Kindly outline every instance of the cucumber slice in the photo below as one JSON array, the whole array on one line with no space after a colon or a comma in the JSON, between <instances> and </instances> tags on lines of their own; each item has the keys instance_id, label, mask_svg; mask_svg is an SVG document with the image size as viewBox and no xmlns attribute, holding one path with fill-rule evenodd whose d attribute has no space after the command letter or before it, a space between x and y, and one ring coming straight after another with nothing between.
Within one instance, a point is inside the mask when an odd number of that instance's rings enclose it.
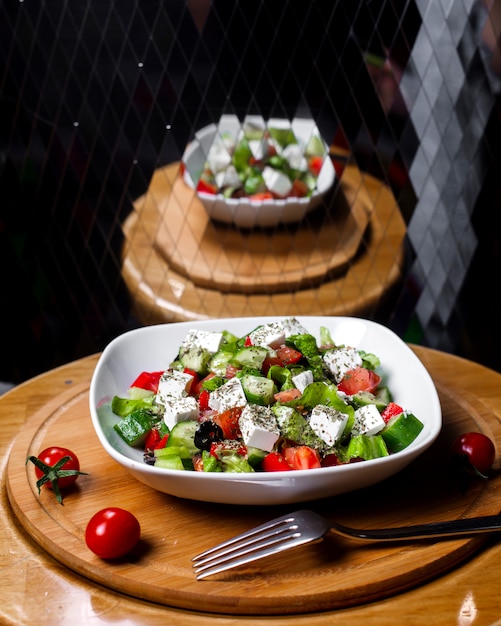
<instances>
[{"instance_id":1,"label":"cucumber slice","mask_svg":"<svg viewBox=\"0 0 501 626\"><path fill-rule=\"evenodd\" d=\"M147 433L149 432L156 421L152 414L145 410L138 410L124 417L119 423L115 424L113 428L126 443L130 446L138 446L144 443Z\"/></svg>"},{"instance_id":2,"label":"cucumber slice","mask_svg":"<svg viewBox=\"0 0 501 626\"><path fill-rule=\"evenodd\" d=\"M247 367L260 370L265 359L268 354L268 349L261 346L248 346L235 353L233 360L243 366L247 366Z\"/></svg>"},{"instance_id":3,"label":"cucumber slice","mask_svg":"<svg viewBox=\"0 0 501 626\"><path fill-rule=\"evenodd\" d=\"M346 455L348 459L359 458L366 460L371 460L376 458L388 456L389 454L387 447L384 440L381 435L365 435L361 434L351 438L346 451Z\"/></svg>"},{"instance_id":4,"label":"cucumber slice","mask_svg":"<svg viewBox=\"0 0 501 626\"><path fill-rule=\"evenodd\" d=\"M242 377L241 382L246 398L249 403L257 404L263 406L271 405L274 400L274 395L277 390L276 386L273 380L264 377L251 374L248 374Z\"/></svg>"},{"instance_id":5,"label":"cucumber slice","mask_svg":"<svg viewBox=\"0 0 501 626\"><path fill-rule=\"evenodd\" d=\"M223 376L226 374L228 363L233 359L234 353L226 350L220 350L213 355L209 364L208 368L218 376Z\"/></svg>"},{"instance_id":6,"label":"cucumber slice","mask_svg":"<svg viewBox=\"0 0 501 626\"><path fill-rule=\"evenodd\" d=\"M204 377L208 372L208 365L212 357L211 353L207 350L198 346L191 346L180 355L179 359L184 368L191 369Z\"/></svg>"},{"instance_id":7,"label":"cucumber slice","mask_svg":"<svg viewBox=\"0 0 501 626\"><path fill-rule=\"evenodd\" d=\"M394 453L404 449L414 441L424 427L423 423L416 417L412 413L408 413L404 412L391 418L385 428L381 431L381 435L385 442L389 451Z\"/></svg>"},{"instance_id":8,"label":"cucumber slice","mask_svg":"<svg viewBox=\"0 0 501 626\"><path fill-rule=\"evenodd\" d=\"M255 447L247 447L248 463L255 469L262 461L267 454L267 452Z\"/></svg>"},{"instance_id":9,"label":"cucumber slice","mask_svg":"<svg viewBox=\"0 0 501 626\"><path fill-rule=\"evenodd\" d=\"M155 467L164 468L164 469L185 470L185 467L181 458L176 455L168 457L157 458L155 462Z\"/></svg>"},{"instance_id":10,"label":"cucumber slice","mask_svg":"<svg viewBox=\"0 0 501 626\"><path fill-rule=\"evenodd\" d=\"M379 397L367 391L361 391L356 394L352 396L352 400L356 408L373 404L381 411L389 404Z\"/></svg>"},{"instance_id":11,"label":"cucumber slice","mask_svg":"<svg viewBox=\"0 0 501 626\"><path fill-rule=\"evenodd\" d=\"M156 459L166 459L174 457L178 457L182 460L191 459L191 449L186 446L180 445L176 445L174 446L166 447L154 450L154 455Z\"/></svg>"},{"instance_id":12,"label":"cucumber slice","mask_svg":"<svg viewBox=\"0 0 501 626\"><path fill-rule=\"evenodd\" d=\"M201 451L195 446L194 439L195 433L199 426L199 422L196 420L188 420L179 422L172 428L166 445L163 450L167 450L170 448L187 448L190 458Z\"/></svg>"}]
</instances>

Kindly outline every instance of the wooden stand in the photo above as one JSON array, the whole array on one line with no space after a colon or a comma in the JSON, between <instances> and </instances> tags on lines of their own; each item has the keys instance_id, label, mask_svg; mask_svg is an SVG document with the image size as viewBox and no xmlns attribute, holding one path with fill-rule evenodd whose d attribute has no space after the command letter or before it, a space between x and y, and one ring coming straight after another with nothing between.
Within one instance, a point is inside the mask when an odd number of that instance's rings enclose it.
<instances>
[{"instance_id":1,"label":"wooden stand","mask_svg":"<svg viewBox=\"0 0 501 626\"><path fill-rule=\"evenodd\" d=\"M155 172L147 193L136 201L133 212L124 223L123 277L130 292L136 314L142 323L158 323L215 317L274 314L316 315L364 315L400 280L403 258L402 243L405 233L405 226L393 195L386 185L352 165L346 166L336 187L326 198L325 204L308 214L300 224L267 229L242 230L210 220L195 193L186 186L180 174L179 164L171 164Z\"/></svg>"}]
</instances>

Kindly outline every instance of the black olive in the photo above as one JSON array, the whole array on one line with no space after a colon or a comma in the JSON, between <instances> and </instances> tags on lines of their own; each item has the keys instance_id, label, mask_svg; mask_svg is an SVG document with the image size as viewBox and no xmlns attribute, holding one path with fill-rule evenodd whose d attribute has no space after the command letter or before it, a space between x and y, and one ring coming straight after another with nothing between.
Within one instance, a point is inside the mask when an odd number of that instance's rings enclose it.
<instances>
[{"instance_id":1,"label":"black olive","mask_svg":"<svg viewBox=\"0 0 501 626\"><path fill-rule=\"evenodd\" d=\"M202 422L195 433L194 438L194 443L197 448L201 450L205 450L209 451L213 442L221 441L224 439L223 432L220 426L211 420L207 420Z\"/></svg>"}]
</instances>

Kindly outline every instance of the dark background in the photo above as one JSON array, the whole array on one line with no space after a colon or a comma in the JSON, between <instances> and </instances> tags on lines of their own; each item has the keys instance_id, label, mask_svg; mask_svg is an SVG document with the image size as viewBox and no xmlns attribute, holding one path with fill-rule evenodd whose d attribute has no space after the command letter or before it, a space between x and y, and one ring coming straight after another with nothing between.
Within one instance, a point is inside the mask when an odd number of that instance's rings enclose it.
<instances>
[{"instance_id":1,"label":"dark background","mask_svg":"<svg viewBox=\"0 0 501 626\"><path fill-rule=\"evenodd\" d=\"M1 0L0 7L0 262L2 281L0 307L0 380L18 383L49 368L102 349L115 335L141 324L132 314L130 299L120 276L123 219L130 213L134 199L145 192L155 167L179 160L194 131L228 113L291 117L299 112L313 115L325 139L341 141L353 152L359 167L385 180L392 187L409 230L407 262L400 289L383 321L407 340L463 355L501 371L498 355L501 341L499 291L500 245L500 109L495 58L499 53L494 10L487 14L481 1L465 16L462 2L449 3L442 23L409 2L343 0L338 2L259 2L127 0L21 2ZM435 135L440 143L441 157L426 167L440 201L435 212L415 184L416 170L427 160L422 150ZM460 85L455 97L440 88L455 70ZM426 89L430 75L439 82L436 104ZM493 22L494 40L487 47L484 36L486 20ZM428 121L420 130L420 117L410 113L422 102ZM419 51L423 37L438 49L430 56ZM439 166L448 160L458 166L442 177ZM439 263L430 263L426 241L432 246ZM457 64L440 63L449 53Z\"/></svg>"}]
</instances>

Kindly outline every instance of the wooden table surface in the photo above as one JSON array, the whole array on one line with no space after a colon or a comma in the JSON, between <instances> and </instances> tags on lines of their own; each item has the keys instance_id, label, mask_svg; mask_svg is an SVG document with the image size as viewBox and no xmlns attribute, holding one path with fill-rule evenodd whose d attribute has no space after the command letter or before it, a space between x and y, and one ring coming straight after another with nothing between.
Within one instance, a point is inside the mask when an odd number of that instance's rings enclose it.
<instances>
[{"instance_id":1,"label":"wooden table surface","mask_svg":"<svg viewBox=\"0 0 501 626\"><path fill-rule=\"evenodd\" d=\"M451 571L413 589L376 602L315 614L260 617L250 616L215 615L166 607L122 595L100 586L69 570L50 556L29 537L12 512L6 492L5 473L10 451L16 436L26 421L40 409L71 388L89 384L98 356L94 355L53 370L24 383L0 397L0 456L2 463L0 532L0 570L2 574L0 597L0 624L93 624L162 625L191 626L202 623L209 626L232 626L246 623L272 624L276 626L316 626L336 623L351 624L457 624L462 626L500 623L501 543L495 535L472 557ZM472 362L439 352L419 347L412 347L431 373L442 397L451 397L473 416L488 415L497 430L501 420L501 375ZM501 441L496 437L497 467L499 472Z\"/></svg>"}]
</instances>

